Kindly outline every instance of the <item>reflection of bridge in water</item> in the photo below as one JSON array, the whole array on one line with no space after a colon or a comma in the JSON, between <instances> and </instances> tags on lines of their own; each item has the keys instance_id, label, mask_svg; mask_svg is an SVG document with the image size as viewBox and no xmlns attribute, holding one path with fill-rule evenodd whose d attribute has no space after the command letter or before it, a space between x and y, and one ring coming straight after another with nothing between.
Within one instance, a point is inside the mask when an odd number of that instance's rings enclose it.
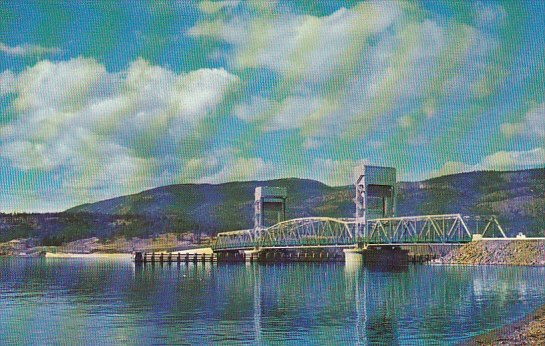
<instances>
[{"instance_id":1,"label":"reflection of bridge in water","mask_svg":"<svg viewBox=\"0 0 545 346\"><path fill-rule=\"evenodd\" d=\"M473 334L498 327L498 322L516 320L540 304L543 296L542 281L544 269L534 267L476 266L363 266L351 264L319 263L259 265L205 265L168 264L149 266L134 266L129 294L121 292L119 312L141 311L133 320L146 325L156 322L169 331L160 334L160 343L177 344L191 342L197 344L212 344L230 341L234 343L240 340L254 344L279 344L288 342L300 344L424 344L455 343ZM96 296L99 300L105 290L110 291L120 287L112 266L98 266L97 270L111 274L99 276L113 279L100 281L104 288L96 291L96 283L88 285L88 291L82 298ZM91 282L85 270L80 284ZM48 271L45 275L65 284L70 281L57 279ZM208 332L207 325L215 325L213 333Z\"/></svg>"},{"instance_id":2,"label":"reflection of bridge in water","mask_svg":"<svg viewBox=\"0 0 545 346\"><path fill-rule=\"evenodd\" d=\"M253 229L219 233L213 248L216 253L237 252L251 256L265 250L283 251L297 249L320 248L352 249L357 252L370 247L382 247L432 245L455 245L472 241L474 235L483 236L492 232L498 232L505 238L503 230L495 217L466 217L459 214L412 216L395 217L395 168L364 166L357 172L355 186L355 200L356 207L355 218L308 217L284 220L287 191L281 188L257 187L255 197L255 220ZM275 207L278 211L276 223L270 226L265 226L267 207Z\"/></svg>"}]
</instances>

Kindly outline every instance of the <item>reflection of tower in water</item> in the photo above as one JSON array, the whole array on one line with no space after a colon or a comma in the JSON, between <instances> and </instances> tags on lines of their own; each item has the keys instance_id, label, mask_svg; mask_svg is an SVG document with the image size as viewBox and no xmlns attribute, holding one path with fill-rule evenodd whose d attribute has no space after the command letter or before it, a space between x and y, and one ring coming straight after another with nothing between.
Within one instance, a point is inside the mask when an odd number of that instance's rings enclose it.
<instances>
[{"instance_id":1,"label":"reflection of tower in water","mask_svg":"<svg viewBox=\"0 0 545 346\"><path fill-rule=\"evenodd\" d=\"M367 277L367 271L363 269L360 262L347 262L344 268L346 283L347 296L353 297L354 301L355 319L354 324L356 340L356 345L364 345L368 344L367 331L366 333L367 323Z\"/></svg>"},{"instance_id":2,"label":"reflection of tower in water","mask_svg":"<svg viewBox=\"0 0 545 346\"><path fill-rule=\"evenodd\" d=\"M261 279L259 271L260 267L255 264L248 264L247 268L252 271L253 282L254 292L253 306L254 310L253 318L254 324L254 339L257 345L262 343L261 321L262 317L261 312Z\"/></svg>"}]
</instances>

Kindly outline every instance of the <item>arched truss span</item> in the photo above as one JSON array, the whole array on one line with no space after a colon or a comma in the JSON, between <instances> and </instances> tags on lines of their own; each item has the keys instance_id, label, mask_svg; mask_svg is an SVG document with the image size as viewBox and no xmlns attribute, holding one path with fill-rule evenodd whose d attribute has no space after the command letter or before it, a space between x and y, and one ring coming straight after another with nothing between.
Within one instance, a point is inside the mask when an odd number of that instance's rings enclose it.
<instances>
[{"instance_id":1,"label":"arched truss span","mask_svg":"<svg viewBox=\"0 0 545 346\"><path fill-rule=\"evenodd\" d=\"M356 219L340 219L325 217L314 217L293 219L278 223L270 227L222 233L218 234L214 249L219 250L260 248L320 246L340 246L353 245L359 243L363 245L384 244L447 243L459 243L472 241L472 234L479 234L484 235L495 227L504 238L505 234L495 217L479 217L465 218L458 214L450 214L446 215L433 215L387 218L368 220L366 227L361 224L357 227ZM476 223L476 231L470 232L468 225L471 221ZM483 227L479 229L479 221Z\"/></svg>"}]
</instances>

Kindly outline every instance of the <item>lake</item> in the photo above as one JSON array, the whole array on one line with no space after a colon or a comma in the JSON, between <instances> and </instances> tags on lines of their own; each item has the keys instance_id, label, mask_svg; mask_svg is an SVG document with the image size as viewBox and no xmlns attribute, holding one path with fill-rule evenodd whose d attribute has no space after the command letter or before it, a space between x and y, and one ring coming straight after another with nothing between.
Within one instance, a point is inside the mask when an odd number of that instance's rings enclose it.
<instances>
[{"instance_id":1,"label":"lake","mask_svg":"<svg viewBox=\"0 0 545 346\"><path fill-rule=\"evenodd\" d=\"M248 265L242 264L174 264L138 266L127 260L91 259L48 259L2 258L0 262L0 338L2 344L206 344L223 343L272 344L276 343L307 344L358 344L457 343L473 336L516 320L545 303L544 268L530 267L412 265L399 267L366 267L341 263Z\"/></svg>"}]
</instances>

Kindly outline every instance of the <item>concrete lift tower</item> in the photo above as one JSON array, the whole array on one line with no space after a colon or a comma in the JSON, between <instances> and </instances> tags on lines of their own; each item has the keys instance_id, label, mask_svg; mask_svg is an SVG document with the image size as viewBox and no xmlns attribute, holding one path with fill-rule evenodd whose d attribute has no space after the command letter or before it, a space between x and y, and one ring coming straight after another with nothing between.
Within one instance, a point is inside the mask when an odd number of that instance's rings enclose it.
<instances>
[{"instance_id":1,"label":"concrete lift tower","mask_svg":"<svg viewBox=\"0 0 545 346\"><path fill-rule=\"evenodd\" d=\"M385 167L365 165L356 167L355 176L355 200L356 210L355 215L357 228L356 231L356 237L367 237L367 220L377 218L387 218L395 216L396 192L395 186L396 180L396 169L391 167Z\"/></svg>"},{"instance_id":2,"label":"concrete lift tower","mask_svg":"<svg viewBox=\"0 0 545 346\"><path fill-rule=\"evenodd\" d=\"M277 211L276 223L286 220L286 207L287 189L280 187L256 187L255 191L254 214L254 229L256 230L261 229L267 226L265 223L265 209L270 208Z\"/></svg>"}]
</instances>

